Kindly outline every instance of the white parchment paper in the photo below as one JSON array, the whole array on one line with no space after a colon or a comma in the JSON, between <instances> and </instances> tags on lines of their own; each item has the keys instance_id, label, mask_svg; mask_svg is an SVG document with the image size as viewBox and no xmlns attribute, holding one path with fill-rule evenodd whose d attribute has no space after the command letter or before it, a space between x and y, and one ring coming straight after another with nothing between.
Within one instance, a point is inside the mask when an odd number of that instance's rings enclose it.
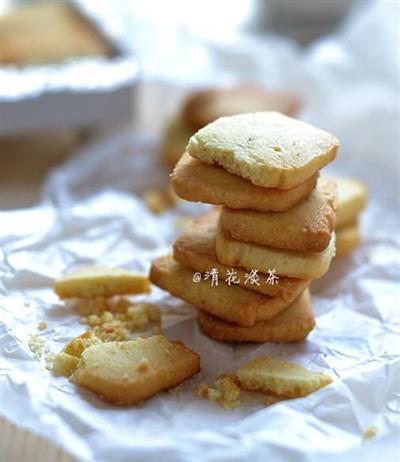
<instances>
[{"instance_id":1,"label":"white parchment paper","mask_svg":"<svg viewBox=\"0 0 400 462\"><path fill-rule=\"evenodd\" d=\"M58 300L51 288L53 280L76 266L95 263L147 271L152 259L166 251L179 231L177 217L197 214L207 206L181 203L176 210L157 216L150 214L137 194L151 187L168 183L168 176L157 160L157 140L145 134L118 133L89 147L51 174L44 188L43 201L34 209L4 212L1 218L2 241L1 364L2 413L16 423L53 440L84 461L180 461L353 460L396 460L400 447L400 304L399 133L398 66L399 46L390 8L380 3L353 20L337 37L318 43L305 54L288 50L305 104L301 117L330 130L339 137L343 145L337 161L325 171L359 177L369 185L370 203L361 221L364 244L349 257L335 259L328 274L312 284L312 302L318 325L305 342L291 345L231 345L218 343L201 334L194 321L194 309L155 287L149 298L162 308L164 333L171 339L181 339L202 356L202 372L184 384L177 396L165 392L137 406L126 408L113 407L46 370L43 362L36 362L28 347L29 336L38 334L37 323L44 319L50 327L39 334L52 352L58 352L69 339L83 331L77 314ZM195 386L202 381L211 382L219 373L231 371L251 357L268 353L332 375L335 383L305 398L284 402L265 408L260 398L247 396L243 405L229 412L195 396ZM362 434L373 425L377 436L368 442ZM257 53L262 57L262 44Z\"/></svg>"}]
</instances>

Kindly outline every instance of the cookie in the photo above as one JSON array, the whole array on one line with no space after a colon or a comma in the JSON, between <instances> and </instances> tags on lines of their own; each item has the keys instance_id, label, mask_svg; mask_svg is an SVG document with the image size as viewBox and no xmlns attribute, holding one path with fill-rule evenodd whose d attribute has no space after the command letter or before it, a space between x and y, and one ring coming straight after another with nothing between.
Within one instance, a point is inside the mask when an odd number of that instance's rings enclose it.
<instances>
[{"instance_id":1,"label":"cookie","mask_svg":"<svg viewBox=\"0 0 400 462\"><path fill-rule=\"evenodd\" d=\"M184 152L187 144L194 131L188 128L184 123L179 115L170 119L166 126L165 126L161 141L160 156L167 167L173 168Z\"/></svg>"},{"instance_id":2,"label":"cookie","mask_svg":"<svg viewBox=\"0 0 400 462\"><path fill-rule=\"evenodd\" d=\"M51 63L60 63L70 59L94 57L109 57L116 54L115 48L98 32L97 27L86 19L74 5L64 2L46 2L20 3L14 3L11 8L2 8L1 16L0 51L0 67L9 65L21 67L31 65L41 65Z\"/></svg>"},{"instance_id":3,"label":"cookie","mask_svg":"<svg viewBox=\"0 0 400 462\"><path fill-rule=\"evenodd\" d=\"M336 256L339 257L347 255L360 245L361 241L361 237L359 227L356 221L351 224L342 227L336 231Z\"/></svg>"},{"instance_id":4,"label":"cookie","mask_svg":"<svg viewBox=\"0 0 400 462\"><path fill-rule=\"evenodd\" d=\"M329 245L321 252L303 252L295 250L279 249L237 240L232 238L223 230L221 225L218 226L216 241L216 253L218 261L224 265L245 267L247 270L256 269L261 272L266 273L274 271L277 275L303 279L311 279L321 277L329 268L331 261L335 254L335 235L333 232Z\"/></svg>"},{"instance_id":5,"label":"cookie","mask_svg":"<svg viewBox=\"0 0 400 462\"><path fill-rule=\"evenodd\" d=\"M75 298L73 297L83 298L110 297L116 295L147 293L149 292L149 281L147 276L135 273L128 270L116 268L109 268L98 266L92 266L77 269L64 277L55 281L54 285L54 289L57 295L61 298Z\"/></svg>"},{"instance_id":6,"label":"cookie","mask_svg":"<svg viewBox=\"0 0 400 462\"><path fill-rule=\"evenodd\" d=\"M229 285L219 280L217 285L212 285L211 279L205 279L205 274L196 281L193 271L177 262L170 256L163 256L153 262L150 274L150 279L154 284L175 296L193 305L197 308L232 323L244 326L252 326L258 321L270 319L275 316L287 306L288 302L278 297L271 297L233 285Z\"/></svg>"},{"instance_id":7,"label":"cookie","mask_svg":"<svg viewBox=\"0 0 400 462\"><path fill-rule=\"evenodd\" d=\"M224 207L221 211L221 225L228 234L235 239L283 249L318 252L324 250L329 244L335 224L336 212L336 186L334 181L327 178L320 178L317 186L305 200L284 213L275 212L263 213L246 210L236 210Z\"/></svg>"},{"instance_id":8,"label":"cookie","mask_svg":"<svg viewBox=\"0 0 400 462\"><path fill-rule=\"evenodd\" d=\"M254 185L249 181L228 172L219 166L207 164L196 159L185 153L178 162L171 176L172 185L176 194L180 197L189 201L223 205L235 209L247 209L262 212L272 211L277 212L288 210L300 202L309 195L316 185L318 177L318 172L302 183L290 189L285 190L274 188L266 188Z\"/></svg>"},{"instance_id":9,"label":"cookie","mask_svg":"<svg viewBox=\"0 0 400 462\"><path fill-rule=\"evenodd\" d=\"M213 339L221 341L244 342L294 342L303 340L314 327L315 323L314 316L312 312L308 290L307 288L301 296L296 299L291 305L275 317L267 321L257 323L253 326L249 327L240 326L224 321L205 312L199 311L198 316L198 323L204 333Z\"/></svg>"},{"instance_id":10,"label":"cookie","mask_svg":"<svg viewBox=\"0 0 400 462\"><path fill-rule=\"evenodd\" d=\"M276 112L260 112L220 118L200 130L190 138L187 150L191 156L207 163L219 165L229 172L240 176L248 180L255 185L270 188L289 189L302 183L335 158L339 143L335 137L324 131Z\"/></svg>"},{"instance_id":11,"label":"cookie","mask_svg":"<svg viewBox=\"0 0 400 462\"><path fill-rule=\"evenodd\" d=\"M338 194L338 207L336 223L336 227L339 228L346 226L355 220L361 211L365 208L367 201L367 188L362 182L351 178L338 177L333 179L336 181Z\"/></svg>"},{"instance_id":12,"label":"cookie","mask_svg":"<svg viewBox=\"0 0 400 462\"><path fill-rule=\"evenodd\" d=\"M249 390L265 392L287 397L294 398L305 396L331 383L333 378L322 373L314 372L306 369L299 365L290 363L286 361L265 356L254 359L240 368L236 373L242 387Z\"/></svg>"},{"instance_id":13,"label":"cookie","mask_svg":"<svg viewBox=\"0 0 400 462\"><path fill-rule=\"evenodd\" d=\"M215 242L218 222L219 210L214 210L201 216L193 222L192 226L178 237L173 246L173 254L175 259L179 262L195 271L203 273L215 267L218 272L224 279L235 270L237 280L239 281L238 286L274 297L280 297L284 300L289 301L294 300L309 284L311 280L290 278L282 276L274 283L265 283L268 279L268 274L258 273L260 284L252 284L246 283L246 275L248 271L242 268L234 268L223 265L217 261L215 249Z\"/></svg>"},{"instance_id":14,"label":"cookie","mask_svg":"<svg viewBox=\"0 0 400 462\"><path fill-rule=\"evenodd\" d=\"M239 86L234 88L222 89L215 88L202 90L192 93L187 99L182 111L182 118L189 127L195 131L214 121L220 117L244 113L264 111L277 111L291 116L295 114L299 107L299 99L293 94L289 92L279 91L272 91L252 86Z\"/></svg>"},{"instance_id":15,"label":"cookie","mask_svg":"<svg viewBox=\"0 0 400 462\"><path fill-rule=\"evenodd\" d=\"M200 357L181 342L172 342L161 336L146 337L130 341L104 343L92 346L85 350L71 379L75 383L90 390L106 401L120 405L134 404L155 395L159 392L176 386L193 375L200 370Z\"/></svg>"}]
</instances>

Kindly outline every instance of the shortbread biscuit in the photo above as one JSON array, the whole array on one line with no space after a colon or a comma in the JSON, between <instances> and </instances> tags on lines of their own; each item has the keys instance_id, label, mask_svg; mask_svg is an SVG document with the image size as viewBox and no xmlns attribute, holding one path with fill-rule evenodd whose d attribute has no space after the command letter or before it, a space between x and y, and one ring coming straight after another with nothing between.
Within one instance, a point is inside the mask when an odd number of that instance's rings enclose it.
<instances>
[{"instance_id":1,"label":"shortbread biscuit","mask_svg":"<svg viewBox=\"0 0 400 462\"><path fill-rule=\"evenodd\" d=\"M290 306L273 318L267 321L257 323L253 326L249 327L239 326L219 319L205 312L199 311L198 316L198 323L205 334L214 339L221 341L244 342L294 342L303 340L314 327L315 323L314 316L312 312L308 290L307 288L301 296L296 299Z\"/></svg>"},{"instance_id":2,"label":"shortbread biscuit","mask_svg":"<svg viewBox=\"0 0 400 462\"><path fill-rule=\"evenodd\" d=\"M258 321L270 319L286 308L289 303L278 297L271 297L233 285L229 285L219 280L217 285L211 285L211 280L204 279L204 274L198 282L194 281L194 272L176 261L170 256L163 256L153 262L150 274L150 280L156 285L166 290L173 295L193 305L197 308L203 310L229 322L244 326L252 326Z\"/></svg>"},{"instance_id":3,"label":"shortbread biscuit","mask_svg":"<svg viewBox=\"0 0 400 462\"><path fill-rule=\"evenodd\" d=\"M266 188L255 185L239 176L230 173L216 165L210 165L196 159L185 153L178 162L171 176L172 185L176 194L181 198L191 201L222 205L235 209L247 209L262 212L274 211L279 212L288 210L303 200L313 190L317 183L318 173L314 174L304 182L290 189L285 190L274 188Z\"/></svg>"},{"instance_id":4,"label":"shortbread biscuit","mask_svg":"<svg viewBox=\"0 0 400 462\"><path fill-rule=\"evenodd\" d=\"M241 176L256 185L271 188L289 189L305 181L325 165L335 158L339 143L335 137L328 133L305 123L295 120L276 112L260 112L220 118L200 130L194 135L190 139L187 149L190 155L210 164L216 164L221 166L229 172Z\"/></svg>"},{"instance_id":5,"label":"shortbread biscuit","mask_svg":"<svg viewBox=\"0 0 400 462\"><path fill-rule=\"evenodd\" d=\"M81 298L109 297L117 295L144 293L149 293L149 281L147 276L135 273L128 270L116 268L108 268L97 266L91 266L78 269L60 279L56 280L54 284L54 289L57 295L61 298L72 298L76 297Z\"/></svg>"},{"instance_id":6,"label":"shortbread biscuit","mask_svg":"<svg viewBox=\"0 0 400 462\"><path fill-rule=\"evenodd\" d=\"M290 278L282 276L275 282L271 280L267 282L268 278L268 274L258 273L260 284L246 282L248 271L242 268L233 268L220 264L217 260L215 249L215 243L219 212L219 210L214 210L201 216L195 220L191 227L178 237L173 246L173 254L175 259L184 265L196 271L204 273L215 267L224 280L234 271L238 282L238 286L274 297L280 297L288 302L295 299L309 284L311 280Z\"/></svg>"},{"instance_id":7,"label":"shortbread biscuit","mask_svg":"<svg viewBox=\"0 0 400 462\"><path fill-rule=\"evenodd\" d=\"M305 200L284 213L275 212L263 213L246 210L235 210L224 207L221 211L221 224L226 232L235 239L278 248L293 250L318 252L324 250L329 244L335 224L336 212L336 186L333 180L321 177L317 186Z\"/></svg>"},{"instance_id":8,"label":"shortbread biscuit","mask_svg":"<svg viewBox=\"0 0 400 462\"><path fill-rule=\"evenodd\" d=\"M297 112L299 105L299 98L290 92L268 90L252 86L239 86L234 88L222 89L217 88L201 90L193 93L188 97L182 111L182 116L185 123L195 131L212 122L219 117L230 116L237 114L262 111L277 111L292 116Z\"/></svg>"},{"instance_id":9,"label":"shortbread biscuit","mask_svg":"<svg viewBox=\"0 0 400 462\"><path fill-rule=\"evenodd\" d=\"M87 348L83 353L76 370L71 379L75 383L92 391L105 400L118 405L130 405L151 397L159 392L175 386L194 375L200 368L200 357L181 342L171 342L161 335L145 338L141 338L131 341L104 343Z\"/></svg>"},{"instance_id":10,"label":"shortbread biscuit","mask_svg":"<svg viewBox=\"0 0 400 462\"><path fill-rule=\"evenodd\" d=\"M304 252L293 250L279 249L241 241L232 238L218 225L216 241L216 252L218 261L225 265L245 267L248 270L255 269L264 273L274 270L277 275L303 279L311 279L321 277L329 268L331 261L335 254L335 234L333 233L328 247L321 252Z\"/></svg>"},{"instance_id":11,"label":"shortbread biscuit","mask_svg":"<svg viewBox=\"0 0 400 462\"><path fill-rule=\"evenodd\" d=\"M184 152L187 144L194 131L188 128L183 121L180 115L170 118L170 120L165 127L161 142L160 154L161 158L168 168L173 168Z\"/></svg>"},{"instance_id":12,"label":"shortbread biscuit","mask_svg":"<svg viewBox=\"0 0 400 462\"><path fill-rule=\"evenodd\" d=\"M282 360L272 358L267 356L257 358L242 366L236 373L242 387L249 390L258 391L294 398L305 396L331 383L333 378L322 373L314 372L306 369L301 366Z\"/></svg>"},{"instance_id":13,"label":"shortbread biscuit","mask_svg":"<svg viewBox=\"0 0 400 462\"><path fill-rule=\"evenodd\" d=\"M367 199L367 188L361 181L350 178L338 177L333 179L336 181L338 194L338 207L336 223L336 227L339 228L344 227L354 221L366 205Z\"/></svg>"},{"instance_id":14,"label":"shortbread biscuit","mask_svg":"<svg viewBox=\"0 0 400 462\"><path fill-rule=\"evenodd\" d=\"M336 256L338 257L347 255L352 252L355 248L359 246L361 242L361 237L359 227L356 221L337 230L336 231Z\"/></svg>"}]
</instances>

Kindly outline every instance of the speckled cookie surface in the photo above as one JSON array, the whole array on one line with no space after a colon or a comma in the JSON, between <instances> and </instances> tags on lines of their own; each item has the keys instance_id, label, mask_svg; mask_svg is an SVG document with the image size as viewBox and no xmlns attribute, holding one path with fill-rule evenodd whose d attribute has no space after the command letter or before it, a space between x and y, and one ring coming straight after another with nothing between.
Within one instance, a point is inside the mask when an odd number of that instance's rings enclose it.
<instances>
[{"instance_id":1,"label":"speckled cookie surface","mask_svg":"<svg viewBox=\"0 0 400 462\"><path fill-rule=\"evenodd\" d=\"M303 182L329 162L335 158L339 143L333 135L310 125L275 112L259 112L220 118L200 130L190 138L187 150L191 156L210 164L216 164L221 166L229 172L240 176L250 181L255 185L270 188L289 189Z\"/></svg>"},{"instance_id":2,"label":"speckled cookie surface","mask_svg":"<svg viewBox=\"0 0 400 462\"><path fill-rule=\"evenodd\" d=\"M232 323L245 326L251 326L260 321L271 319L288 306L289 302L279 297L272 297L239 287L234 284L229 285L218 278L217 283L213 284L211 279L206 279L203 274L201 279L193 280L195 272L176 261L170 255L159 258L153 262L150 273L151 282L163 289L200 309L220 318Z\"/></svg>"},{"instance_id":3,"label":"speckled cookie surface","mask_svg":"<svg viewBox=\"0 0 400 462\"><path fill-rule=\"evenodd\" d=\"M194 270L203 273L215 267L222 278L226 278L229 274L234 275L238 286L254 291L274 297L279 297L289 302L297 297L309 284L311 280L291 278L280 276L278 283L268 282L268 275L263 273L258 273L259 283L248 283L248 276L249 272L243 268L237 267L233 268L222 264L217 261L215 246L216 237L219 214L219 210L214 210L197 218L189 228L177 238L173 246L173 254L175 259L184 265Z\"/></svg>"},{"instance_id":4,"label":"speckled cookie surface","mask_svg":"<svg viewBox=\"0 0 400 462\"><path fill-rule=\"evenodd\" d=\"M322 251L328 246L335 226L337 205L336 196L336 185L334 181L322 176L318 181L317 186L306 199L289 210L283 213L279 212L262 213L248 210L235 210L223 206L221 213L221 223L225 231L232 237L236 239L283 249L306 251Z\"/></svg>"},{"instance_id":5,"label":"speckled cookie surface","mask_svg":"<svg viewBox=\"0 0 400 462\"><path fill-rule=\"evenodd\" d=\"M245 209L263 212L274 211L278 212L287 210L296 205L309 195L317 183L318 173L316 173L302 183L290 189L266 188L255 185L241 177L228 172L220 166L207 164L196 159L185 153L178 162L171 176L172 185L176 194L186 200L226 206L235 209Z\"/></svg>"},{"instance_id":6,"label":"speckled cookie surface","mask_svg":"<svg viewBox=\"0 0 400 462\"><path fill-rule=\"evenodd\" d=\"M251 327L247 327L239 326L229 323L203 312L199 312L198 317L198 322L200 327L205 334L214 339L220 341L245 342L293 342L303 340L314 327L315 323L314 316L312 312L308 289L287 308L271 320L258 323Z\"/></svg>"},{"instance_id":7,"label":"speckled cookie surface","mask_svg":"<svg viewBox=\"0 0 400 462\"><path fill-rule=\"evenodd\" d=\"M216 252L218 261L226 265L237 266L243 267L249 270L254 269L264 273L275 270L276 274L294 278L307 279L320 277L326 273L335 254L335 234L333 234L329 244L322 252L306 252L275 248L237 240L232 238L223 230L221 225L219 224L217 232L216 243Z\"/></svg>"}]
</instances>

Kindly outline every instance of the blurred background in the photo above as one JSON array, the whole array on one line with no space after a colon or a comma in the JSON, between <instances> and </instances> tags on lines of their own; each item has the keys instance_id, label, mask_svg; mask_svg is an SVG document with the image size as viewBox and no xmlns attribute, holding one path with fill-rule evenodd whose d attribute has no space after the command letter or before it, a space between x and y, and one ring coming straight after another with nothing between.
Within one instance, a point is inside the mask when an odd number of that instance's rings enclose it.
<instances>
[{"instance_id":1,"label":"blurred background","mask_svg":"<svg viewBox=\"0 0 400 462\"><path fill-rule=\"evenodd\" d=\"M349 170L355 169L361 157L370 151L371 172L376 164L380 168L390 160L385 155L399 149L398 127L399 119L399 10L397 1L339 0L243 0L239 2L201 0L125 0L15 1L1 0L0 41L0 191L2 208L28 207L40 201L48 183L57 189L57 175L48 176L55 168L83 155L86 163L93 161L92 181L120 162L126 162L126 167L103 179L103 184L111 181L119 182L119 175L126 175L144 155L154 158L154 180L138 188L123 181L125 190L143 193L147 186L151 191L167 181L168 173L181 154L190 135L203 125L221 115L271 109L299 117L331 131L341 139ZM97 159L97 140L108 140L106 153ZM121 155L121 133L146 138L130 138L123 148L129 152ZM385 152L378 157L372 154L384 144ZM87 192L92 187L85 176ZM160 205L156 197L155 210Z\"/></svg>"}]
</instances>

